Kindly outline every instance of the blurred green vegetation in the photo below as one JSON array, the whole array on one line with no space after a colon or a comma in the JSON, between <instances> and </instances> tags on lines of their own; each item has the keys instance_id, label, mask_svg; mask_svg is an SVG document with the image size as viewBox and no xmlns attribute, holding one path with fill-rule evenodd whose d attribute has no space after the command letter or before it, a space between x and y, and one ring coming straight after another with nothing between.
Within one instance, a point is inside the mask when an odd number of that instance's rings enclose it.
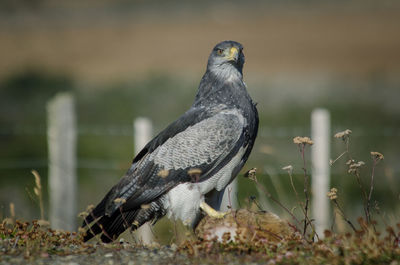
<instances>
[{"instance_id":1,"label":"blurred green vegetation","mask_svg":"<svg viewBox=\"0 0 400 265\"><path fill-rule=\"evenodd\" d=\"M30 169L38 170L44 182L44 190L47 186L46 104L48 100L58 92L71 91L75 94L78 119L78 147L79 209L84 210L88 204L96 204L125 172L133 158L132 125L133 119L140 116L146 116L154 122L156 134L191 106L199 80L183 80L160 73L150 73L144 78L99 86L78 84L68 76L35 70L26 70L0 81L0 146L0 217L7 217L9 202L15 203L17 216L27 219L39 218L38 206L28 194L35 183ZM400 115L396 112L391 112L382 107L382 101L372 93L367 99L358 100L356 89L344 81L332 84L334 89L328 94L311 103L304 103L294 100L280 103L271 112L269 98L261 97L266 90L273 94L275 87L249 83L250 93L259 104L261 128L253 153L245 168L258 167L258 179L274 197L278 199L290 209L297 205L289 183L289 177L281 168L289 164L293 164L295 172L294 180L302 197L302 189L301 160L296 146L292 142L292 138L298 135L309 136L310 112L316 107L322 106L330 110L332 118L332 136L338 130L349 128L353 130L350 149L353 157L366 162L367 166L362 172L364 184L369 186L370 166L370 151L381 151L385 156L385 160L378 165L373 200L379 202L379 206L386 216L391 218L399 213L399 200L400 174L398 165L400 140ZM354 177L346 173L345 159L341 159L332 168L332 186L337 187L339 191L339 198L346 212L353 218L363 215L360 191ZM238 200L244 206L249 197L254 195L261 199L262 195L258 194L254 183L240 175ZM367 84L374 91L392 91L396 86L381 79L372 78ZM344 149L344 143L332 137L332 158L338 156ZM268 200L268 207L278 214L285 216L285 212ZM169 227L165 234L171 236L171 225L166 221L162 221L157 229ZM159 236L168 242L168 236Z\"/></svg>"}]
</instances>

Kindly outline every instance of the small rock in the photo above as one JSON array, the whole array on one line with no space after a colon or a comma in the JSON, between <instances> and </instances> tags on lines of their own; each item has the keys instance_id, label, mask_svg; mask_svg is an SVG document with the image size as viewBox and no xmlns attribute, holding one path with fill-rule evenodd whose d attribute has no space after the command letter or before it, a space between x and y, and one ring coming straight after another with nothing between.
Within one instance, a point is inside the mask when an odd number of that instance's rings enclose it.
<instances>
[{"instance_id":1,"label":"small rock","mask_svg":"<svg viewBox=\"0 0 400 265\"><path fill-rule=\"evenodd\" d=\"M170 248L172 251L176 251L178 248L178 246L174 243L172 244L171 244Z\"/></svg>"}]
</instances>

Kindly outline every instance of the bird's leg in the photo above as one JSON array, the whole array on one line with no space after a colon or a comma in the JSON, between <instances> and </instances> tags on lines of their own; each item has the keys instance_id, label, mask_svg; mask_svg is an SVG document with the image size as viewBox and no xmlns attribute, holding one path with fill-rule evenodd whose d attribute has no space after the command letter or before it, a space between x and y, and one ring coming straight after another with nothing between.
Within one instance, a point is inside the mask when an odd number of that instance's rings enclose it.
<instances>
[{"instance_id":1,"label":"bird's leg","mask_svg":"<svg viewBox=\"0 0 400 265\"><path fill-rule=\"evenodd\" d=\"M214 209L206 203L205 202L201 202L200 207L205 213L211 217L221 219L219 218L223 218L227 213L228 212L221 212Z\"/></svg>"}]
</instances>

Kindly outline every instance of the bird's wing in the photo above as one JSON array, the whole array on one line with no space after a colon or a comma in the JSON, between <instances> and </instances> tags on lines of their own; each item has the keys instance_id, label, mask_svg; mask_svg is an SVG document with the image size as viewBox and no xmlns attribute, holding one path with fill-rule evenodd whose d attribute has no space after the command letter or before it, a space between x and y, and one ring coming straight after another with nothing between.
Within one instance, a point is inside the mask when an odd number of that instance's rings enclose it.
<instances>
[{"instance_id":1,"label":"bird's wing","mask_svg":"<svg viewBox=\"0 0 400 265\"><path fill-rule=\"evenodd\" d=\"M212 175L227 163L236 153L243 144L243 129L246 123L245 119L238 110L222 110L206 115L202 114L205 110L193 110L186 113L157 136L140 152L127 173L112 189L102 201L106 216L110 215L116 210L122 207L124 211L132 210L150 202L165 193L178 184L184 182L199 182L203 181Z\"/></svg>"}]
</instances>

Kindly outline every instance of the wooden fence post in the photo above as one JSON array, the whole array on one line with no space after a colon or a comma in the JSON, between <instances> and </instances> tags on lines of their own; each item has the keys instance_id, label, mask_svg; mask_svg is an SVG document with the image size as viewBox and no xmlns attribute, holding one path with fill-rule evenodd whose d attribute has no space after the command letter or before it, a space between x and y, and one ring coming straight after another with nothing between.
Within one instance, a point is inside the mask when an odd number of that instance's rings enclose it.
<instances>
[{"instance_id":1,"label":"wooden fence post","mask_svg":"<svg viewBox=\"0 0 400 265\"><path fill-rule=\"evenodd\" d=\"M48 178L49 188L50 224L52 228L72 231L76 229L76 212L77 191L76 170L76 124L74 99L71 93L59 93L52 99L47 104L48 125L47 129L49 160L49 173Z\"/></svg>"},{"instance_id":2,"label":"wooden fence post","mask_svg":"<svg viewBox=\"0 0 400 265\"><path fill-rule=\"evenodd\" d=\"M140 117L135 119L133 124L134 130L134 152L136 156L141 150L152 138L153 130L151 121L148 118ZM146 223L137 230L136 234L138 239L144 244L150 244L154 241L153 234L151 230L151 225L148 223Z\"/></svg>"},{"instance_id":3,"label":"wooden fence post","mask_svg":"<svg viewBox=\"0 0 400 265\"><path fill-rule=\"evenodd\" d=\"M320 238L324 238L324 230L329 228L329 201L327 194L329 190L330 180L330 167L329 163L330 155L330 138L331 134L330 129L330 113L325 109L316 109L312 111L311 118L311 136L314 143L311 149L312 171L312 193L313 197L312 202L312 213L315 220L315 225L316 231Z\"/></svg>"}]
</instances>

